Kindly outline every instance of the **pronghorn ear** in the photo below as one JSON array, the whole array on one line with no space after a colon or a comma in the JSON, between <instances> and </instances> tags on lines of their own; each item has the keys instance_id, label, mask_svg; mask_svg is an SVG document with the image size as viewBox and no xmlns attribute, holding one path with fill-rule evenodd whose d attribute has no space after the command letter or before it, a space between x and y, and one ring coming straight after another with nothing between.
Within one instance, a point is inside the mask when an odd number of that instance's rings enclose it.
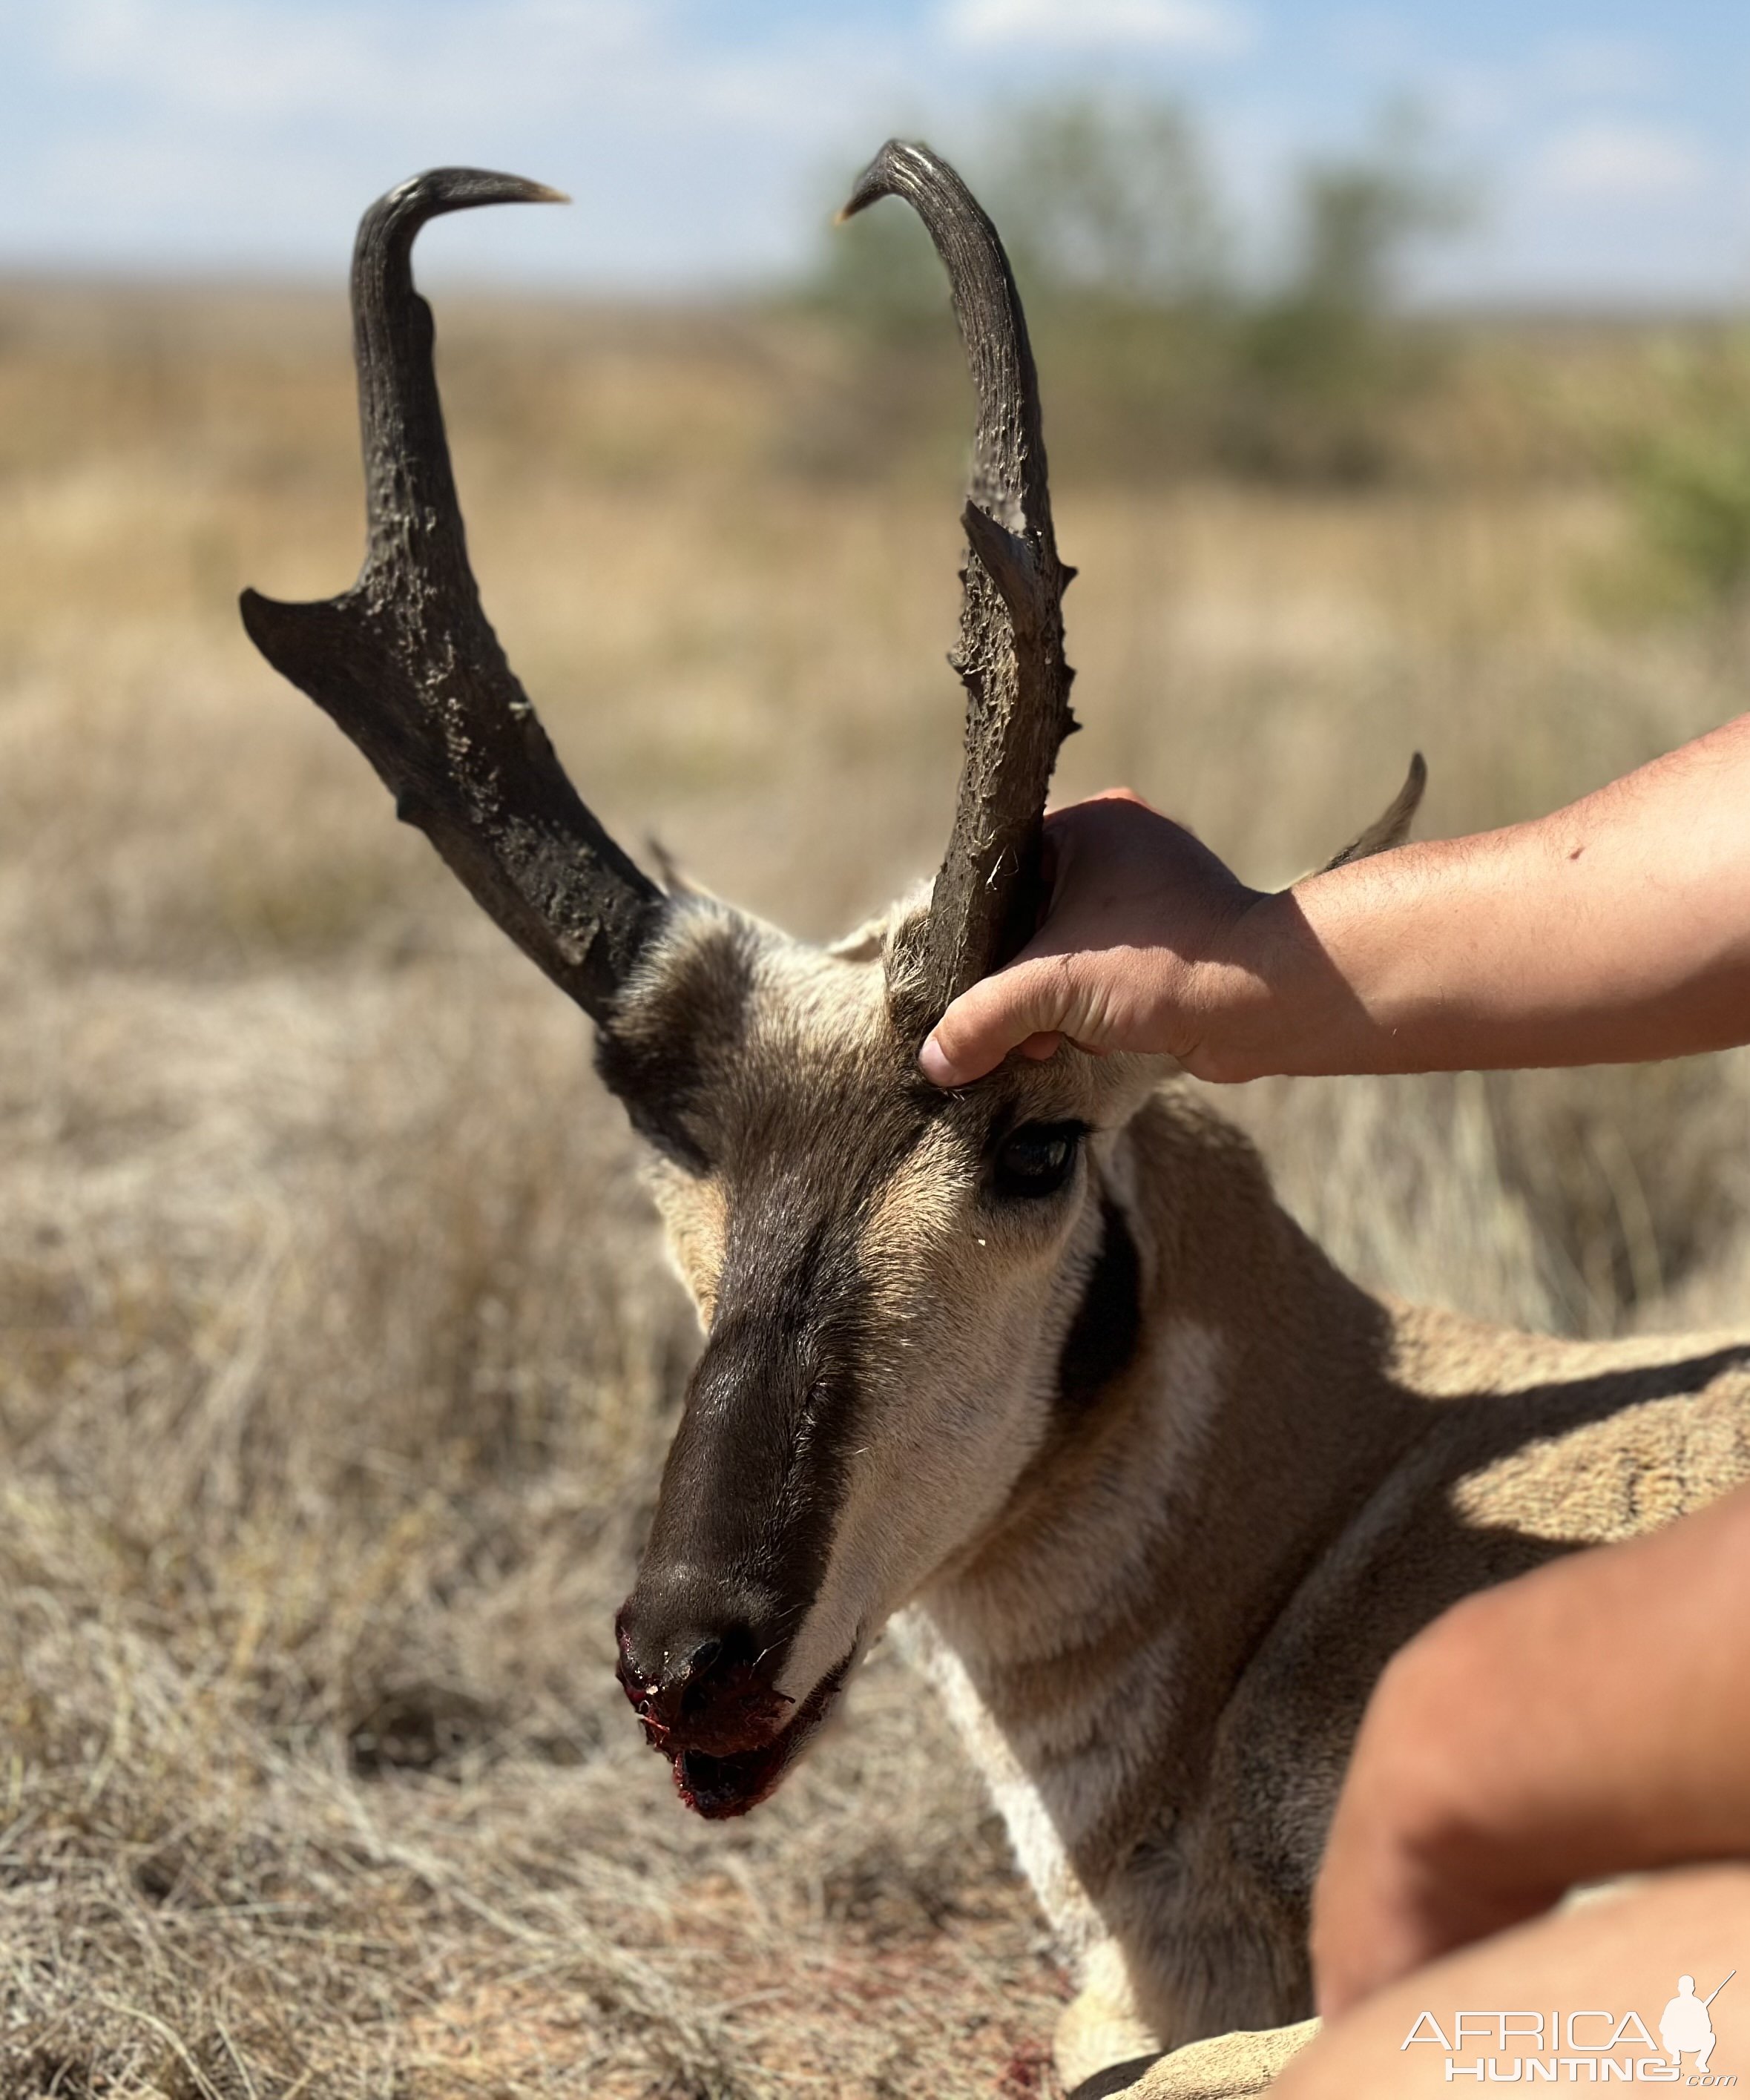
<instances>
[{"instance_id":1,"label":"pronghorn ear","mask_svg":"<svg viewBox=\"0 0 1750 2100\"><path fill-rule=\"evenodd\" d=\"M892 959L897 935L922 923L927 915L930 898L930 885L925 880L916 885L895 903L826 946L825 952L835 959L854 964Z\"/></svg>"},{"instance_id":2,"label":"pronghorn ear","mask_svg":"<svg viewBox=\"0 0 1750 2100\"><path fill-rule=\"evenodd\" d=\"M670 897L701 899L711 902L723 901L689 876L674 858L664 843L649 833L643 841L647 855L656 866L663 891Z\"/></svg>"},{"instance_id":3,"label":"pronghorn ear","mask_svg":"<svg viewBox=\"0 0 1750 2100\"><path fill-rule=\"evenodd\" d=\"M1317 871L1325 873L1351 862L1394 849L1405 842L1426 786L1427 770L1422 752L1413 752L1404 783L1385 811Z\"/></svg>"},{"instance_id":4,"label":"pronghorn ear","mask_svg":"<svg viewBox=\"0 0 1750 2100\"><path fill-rule=\"evenodd\" d=\"M825 952L832 958L852 963L865 963L879 960L885 952L890 924L888 914L870 919L849 933L828 944Z\"/></svg>"}]
</instances>

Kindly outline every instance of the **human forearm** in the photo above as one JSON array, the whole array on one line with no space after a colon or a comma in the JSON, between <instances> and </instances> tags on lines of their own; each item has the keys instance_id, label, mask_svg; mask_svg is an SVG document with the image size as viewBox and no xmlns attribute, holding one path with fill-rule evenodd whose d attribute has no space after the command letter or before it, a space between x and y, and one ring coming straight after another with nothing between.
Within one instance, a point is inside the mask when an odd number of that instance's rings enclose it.
<instances>
[{"instance_id":1,"label":"human forearm","mask_svg":"<svg viewBox=\"0 0 1750 2100\"><path fill-rule=\"evenodd\" d=\"M972 987L942 1017L921 1061L928 1076L946 1086L978 1078L1016 1046L1043 1057L1066 1037L1087 1050L1169 1053L1200 1078L1237 1081L1272 1074L1362 1073L1624 1061L1675 1056L1750 1040L1750 715L1549 817L1479 836L1401 849L1314 876L1277 895L1250 891L1188 833L1122 792L1070 807L1047 821L1056 875L1047 919L1014 964Z\"/></svg>"},{"instance_id":2,"label":"human forearm","mask_svg":"<svg viewBox=\"0 0 1750 2100\"><path fill-rule=\"evenodd\" d=\"M1230 1045L1211 1043L1220 1078L1263 1073L1387 1071L1626 1061L1718 1048L1750 1035L1750 717L1746 717L1548 818L1480 836L1410 847L1308 879L1289 892L1258 900L1240 929L1263 990Z\"/></svg>"},{"instance_id":3,"label":"human forearm","mask_svg":"<svg viewBox=\"0 0 1750 2100\"><path fill-rule=\"evenodd\" d=\"M1750 1489L1651 1538L1571 1559L1460 1606L1404 1652L1383 1679L1366 1718L1333 1829L1315 1904L1314 1947L1321 2009L1332 2014L1448 1949L1537 1913L1577 1882L1688 1861L1750 1855L1750 1767L1743 1752L1750 1718Z\"/></svg>"}]
</instances>

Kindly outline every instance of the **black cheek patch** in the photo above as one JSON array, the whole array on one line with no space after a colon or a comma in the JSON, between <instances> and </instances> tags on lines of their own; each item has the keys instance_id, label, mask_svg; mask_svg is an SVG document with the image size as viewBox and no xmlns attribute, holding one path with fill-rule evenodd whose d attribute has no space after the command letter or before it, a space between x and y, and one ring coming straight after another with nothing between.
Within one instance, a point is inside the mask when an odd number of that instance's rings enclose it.
<instances>
[{"instance_id":1,"label":"black cheek patch","mask_svg":"<svg viewBox=\"0 0 1750 2100\"><path fill-rule=\"evenodd\" d=\"M672 971L624 1017L616 1014L597 1032L595 1066L605 1085L623 1102L635 1130L661 1154L690 1173L703 1174L711 1165L696 1127L720 1073L744 1039L753 993L753 961L750 937L738 925L718 927L680 957Z\"/></svg>"},{"instance_id":2,"label":"black cheek patch","mask_svg":"<svg viewBox=\"0 0 1750 2100\"><path fill-rule=\"evenodd\" d=\"M696 1176L708 1171L709 1160L686 1125L686 1112L701 1092L701 1063L691 1036L684 1035L657 1047L630 1043L605 1031L597 1034L594 1054L596 1070L607 1088L620 1100L637 1133L666 1158Z\"/></svg>"},{"instance_id":3,"label":"black cheek patch","mask_svg":"<svg viewBox=\"0 0 1750 2100\"><path fill-rule=\"evenodd\" d=\"M1139 1341L1142 1320L1140 1264L1136 1247L1122 1211L1108 1198L1101 1204L1102 1238L1100 1251L1064 1344L1058 1368L1057 1391L1060 1407L1068 1414L1085 1410L1133 1361Z\"/></svg>"}]
</instances>

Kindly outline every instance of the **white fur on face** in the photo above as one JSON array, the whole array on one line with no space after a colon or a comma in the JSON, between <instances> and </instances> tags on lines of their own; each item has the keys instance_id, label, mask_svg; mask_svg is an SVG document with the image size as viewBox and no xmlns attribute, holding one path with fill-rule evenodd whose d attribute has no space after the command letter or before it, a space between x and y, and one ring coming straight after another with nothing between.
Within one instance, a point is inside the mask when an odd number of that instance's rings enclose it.
<instances>
[{"instance_id":1,"label":"white fur on face","mask_svg":"<svg viewBox=\"0 0 1750 2100\"><path fill-rule=\"evenodd\" d=\"M1105 1929L1071 1860L1069 1847L1077 1833L1064 1829L1065 1815L1048 1804L981 1696L961 1657L941 1639L926 1614L909 1611L896 1621L895 1632L906 1658L925 1675L941 1698L957 1732L982 1776L1007 1829L1018 1864L1032 1886L1067 1957L1078 1965Z\"/></svg>"},{"instance_id":2,"label":"white fur on face","mask_svg":"<svg viewBox=\"0 0 1750 2100\"><path fill-rule=\"evenodd\" d=\"M849 1167L838 1223L852 1235L867 1344L856 1371L857 1419L824 1578L790 1644L778 1688L800 1701L995 1518L1051 1427L1060 1355L1101 1241L1098 1181L1114 1162L1113 1138L1100 1138L1061 1197L1000 1205L984 1189L981 1149L991 1100L971 1096L949 1102L878 1187L859 1186ZM655 1176L672 1254L709 1326L735 1208L737 1171L767 1172L774 1133L808 1147L809 1201L831 1205L833 1162L848 1118L892 1116L904 1071L894 1063L884 968L866 937L847 955L809 949L739 920L750 976L734 1058L712 1081L709 1110L724 1167L699 1176L661 1166ZM1065 1054L1050 1065L1008 1075L1024 1119L1113 1126L1144 1100L1158 1074L1152 1062Z\"/></svg>"},{"instance_id":3,"label":"white fur on face","mask_svg":"<svg viewBox=\"0 0 1750 2100\"><path fill-rule=\"evenodd\" d=\"M1016 1856L1056 1928L1073 1947L1091 1911L1089 1893L1071 1866L1078 1848L1150 1769L1174 1711L1190 1632L1170 1593L1160 1596L1152 1628L1139 1635L1120 1674L1084 1681L1059 1666L1129 1612L1158 1577L1150 1564L1164 1538L1182 1525L1216 1426L1223 1388L1223 1349L1214 1331L1182 1317L1163 1328L1139 1372L1162 1401L1129 1420L1122 1442L1082 1477L1073 1502L1038 1517L1029 1526L1027 1590L950 1581L932 1586L904 1621L907 1648L943 1693L960 1733L1004 1816ZM1014 1673L1032 1677L1043 1667L1054 1672L1054 1698L999 1717L1002 1683Z\"/></svg>"},{"instance_id":4,"label":"white fur on face","mask_svg":"<svg viewBox=\"0 0 1750 2100\"><path fill-rule=\"evenodd\" d=\"M1065 1257L1069 1242L1098 1231L1097 1210L1082 1189L1048 1233L1028 1220L1019 1232L983 1212L976 1176L947 1127L937 1126L890 1182L862 1234L862 1267L871 1290L874 1343L859 1383L865 1432L854 1454L825 1582L793 1644L781 1688L800 1696L993 1521L1047 1432L1054 1394L1057 1356L1076 1304L1076 1278Z\"/></svg>"}]
</instances>

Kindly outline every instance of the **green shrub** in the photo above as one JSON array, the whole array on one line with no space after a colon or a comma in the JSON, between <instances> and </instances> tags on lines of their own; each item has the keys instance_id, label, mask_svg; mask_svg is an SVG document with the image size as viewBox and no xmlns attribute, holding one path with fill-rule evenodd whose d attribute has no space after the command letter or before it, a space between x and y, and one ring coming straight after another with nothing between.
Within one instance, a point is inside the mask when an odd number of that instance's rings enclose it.
<instances>
[{"instance_id":1,"label":"green shrub","mask_svg":"<svg viewBox=\"0 0 1750 2100\"><path fill-rule=\"evenodd\" d=\"M1131 480L1188 465L1282 478L1353 481L1390 469L1393 414L1430 374L1426 333L1406 330L1395 311L1403 263L1416 244L1448 233L1461 218L1457 187L1432 168L1413 119L1389 115L1373 142L1350 158L1309 165L1299 175L1288 260L1272 278L1249 267L1192 117L1175 103L1081 95L1000 111L963 153L963 167L1004 233L1050 392L1052 452L1079 474ZM848 355L810 421L805 449L815 463L864 471L926 450L933 457L963 421L963 392L942 377L949 310L938 264L910 214L869 212L835 233L800 296L838 331Z\"/></svg>"},{"instance_id":2,"label":"green shrub","mask_svg":"<svg viewBox=\"0 0 1750 2100\"><path fill-rule=\"evenodd\" d=\"M1630 460L1627 482L1643 537L1653 552L1694 596L1718 606L1742 601L1750 584L1750 412L1740 405L1734 418L1708 429L1686 429L1648 439Z\"/></svg>"}]
</instances>

